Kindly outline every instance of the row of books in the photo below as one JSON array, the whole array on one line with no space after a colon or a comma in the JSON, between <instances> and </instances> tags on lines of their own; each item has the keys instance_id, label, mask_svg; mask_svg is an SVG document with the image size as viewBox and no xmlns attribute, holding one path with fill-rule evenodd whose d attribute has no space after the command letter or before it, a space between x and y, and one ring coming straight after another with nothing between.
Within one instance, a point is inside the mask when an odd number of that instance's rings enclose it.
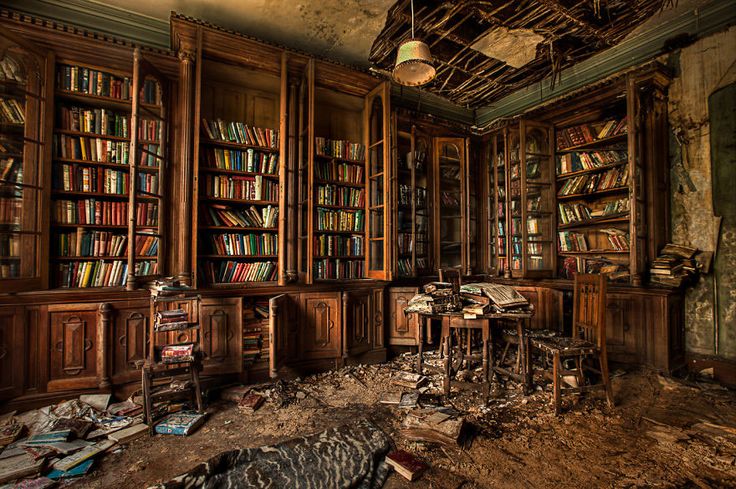
<instances>
[{"instance_id":1,"label":"row of books","mask_svg":"<svg viewBox=\"0 0 736 489\"><path fill-rule=\"evenodd\" d=\"M319 235L314 238L314 254L317 256L364 256L364 238L360 236Z\"/></svg>"},{"instance_id":2,"label":"row of books","mask_svg":"<svg viewBox=\"0 0 736 489\"><path fill-rule=\"evenodd\" d=\"M593 258L576 256L577 257L567 256L562 261L559 275L564 278L569 279L573 279L577 273L601 274L607 274L609 280L615 280L629 277L629 271L628 266L624 263L619 263L600 257Z\"/></svg>"},{"instance_id":3,"label":"row of books","mask_svg":"<svg viewBox=\"0 0 736 489\"><path fill-rule=\"evenodd\" d=\"M570 147L593 142L597 140L617 135L626 133L627 129L626 117L596 123L579 125L557 131L557 148L561 150Z\"/></svg>"},{"instance_id":4,"label":"row of books","mask_svg":"<svg viewBox=\"0 0 736 489\"><path fill-rule=\"evenodd\" d=\"M0 234L0 257L16 257L20 256L21 244L21 236L17 234Z\"/></svg>"},{"instance_id":5,"label":"row of books","mask_svg":"<svg viewBox=\"0 0 736 489\"><path fill-rule=\"evenodd\" d=\"M131 95L131 79L128 77L121 77L100 71L83 67L75 66L61 65L57 73L57 85L64 90L76 92L84 94L101 96L124 100L129 100Z\"/></svg>"},{"instance_id":6,"label":"row of books","mask_svg":"<svg viewBox=\"0 0 736 489\"><path fill-rule=\"evenodd\" d=\"M316 279L356 279L364 277L364 261L359 259L355 260L334 259L326 258L319 260L315 260L314 265L314 274Z\"/></svg>"},{"instance_id":7,"label":"row of books","mask_svg":"<svg viewBox=\"0 0 736 489\"><path fill-rule=\"evenodd\" d=\"M459 197L457 191L442 191L440 196L441 198L441 203L442 207L456 209L460 207L460 202Z\"/></svg>"},{"instance_id":8,"label":"row of books","mask_svg":"<svg viewBox=\"0 0 736 489\"><path fill-rule=\"evenodd\" d=\"M211 283L231 283L254 282L272 281L276 279L277 273L276 263L271 261L252 262L223 261L219 263L209 262L205 263L205 278Z\"/></svg>"},{"instance_id":9,"label":"row of books","mask_svg":"<svg viewBox=\"0 0 736 489\"><path fill-rule=\"evenodd\" d=\"M271 148L276 148L278 144L278 131L267 128L261 128L250 126L242 122L226 122L220 119L209 121L204 118L202 126L205 133L210 140L217 141L222 141Z\"/></svg>"},{"instance_id":10,"label":"row of books","mask_svg":"<svg viewBox=\"0 0 736 489\"><path fill-rule=\"evenodd\" d=\"M541 168L540 161L538 157L528 157L526 163L526 179L529 180L539 179L541 176ZM510 177L512 180L516 180L520 178L520 170L521 166L518 161L511 165L510 172Z\"/></svg>"},{"instance_id":11,"label":"row of books","mask_svg":"<svg viewBox=\"0 0 736 489\"><path fill-rule=\"evenodd\" d=\"M356 184L360 184L364 183L364 167L360 165L334 162L321 161L316 163L316 174L318 179L336 181Z\"/></svg>"},{"instance_id":12,"label":"row of books","mask_svg":"<svg viewBox=\"0 0 736 489\"><path fill-rule=\"evenodd\" d=\"M609 228L605 229L601 229L600 232L605 234L610 244L612 249L618 251L628 251L630 248L629 237L629 233L616 228Z\"/></svg>"},{"instance_id":13,"label":"row of books","mask_svg":"<svg viewBox=\"0 0 736 489\"><path fill-rule=\"evenodd\" d=\"M61 233L56 236L57 244L56 248L58 256L64 257L81 256L97 257L98 256L124 256L127 252L127 236L123 234L115 234L111 232L103 231L84 231L80 229L76 232Z\"/></svg>"},{"instance_id":14,"label":"row of books","mask_svg":"<svg viewBox=\"0 0 736 489\"><path fill-rule=\"evenodd\" d=\"M204 214L207 224L211 226L244 227L272 228L276 226L278 214L278 208L271 205L258 209L254 206L245 209L235 209L223 205L216 204L207 206L207 212Z\"/></svg>"},{"instance_id":15,"label":"row of books","mask_svg":"<svg viewBox=\"0 0 736 489\"><path fill-rule=\"evenodd\" d=\"M0 60L0 79L18 82L19 83L24 83L25 81L24 72L14 58L6 53Z\"/></svg>"},{"instance_id":16,"label":"row of books","mask_svg":"<svg viewBox=\"0 0 736 489\"><path fill-rule=\"evenodd\" d=\"M568 231L558 231L559 249L563 252L567 252L588 251L588 246L585 234Z\"/></svg>"},{"instance_id":17,"label":"row of books","mask_svg":"<svg viewBox=\"0 0 736 489\"><path fill-rule=\"evenodd\" d=\"M332 210L317 208L317 230L324 231L347 231L362 232L364 228L364 210L351 211L347 210Z\"/></svg>"},{"instance_id":18,"label":"row of books","mask_svg":"<svg viewBox=\"0 0 736 489\"><path fill-rule=\"evenodd\" d=\"M159 188L159 176L156 174L146 172L144 173L142 172L137 174L137 190L153 194L158 194Z\"/></svg>"},{"instance_id":19,"label":"row of books","mask_svg":"<svg viewBox=\"0 0 736 489\"><path fill-rule=\"evenodd\" d=\"M613 168L601 174L586 174L567 179L558 192L558 196L562 196L594 193L595 192L609 189L625 187L628 183L628 167Z\"/></svg>"},{"instance_id":20,"label":"row of books","mask_svg":"<svg viewBox=\"0 0 736 489\"><path fill-rule=\"evenodd\" d=\"M154 202L138 202L136 208L136 225L147 227L158 227L158 203Z\"/></svg>"},{"instance_id":21,"label":"row of books","mask_svg":"<svg viewBox=\"0 0 736 489\"><path fill-rule=\"evenodd\" d=\"M13 261L11 262L0 263L0 278L18 278L20 275L20 267L18 262Z\"/></svg>"},{"instance_id":22,"label":"row of books","mask_svg":"<svg viewBox=\"0 0 736 489\"><path fill-rule=\"evenodd\" d=\"M164 127L163 121L146 119L141 119L138 123L138 138L143 140L152 141L159 141L161 132Z\"/></svg>"},{"instance_id":23,"label":"row of books","mask_svg":"<svg viewBox=\"0 0 736 489\"><path fill-rule=\"evenodd\" d=\"M105 168L93 168L81 166L74 164L63 164L58 169L54 186L58 190L80 192L99 192L109 194L123 195L127 194L129 187L129 174L126 172Z\"/></svg>"},{"instance_id":24,"label":"row of books","mask_svg":"<svg viewBox=\"0 0 736 489\"><path fill-rule=\"evenodd\" d=\"M539 242L535 242L531 241L532 242L527 242L527 253L530 255L543 255L545 251L545 247L546 243Z\"/></svg>"},{"instance_id":25,"label":"row of books","mask_svg":"<svg viewBox=\"0 0 736 489\"><path fill-rule=\"evenodd\" d=\"M122 141L115 141L99 138L92 138L80 136L72 136L55 134L54 137L54 153L57 157L95 162L118 163L126 165L129 163L129 157L130 143Z\"/></svg>"},{"instance_id":26,"label":"row of books","mask_svg":"<svg viewBox=\"0 0 736 489\"><path fill-rule=\"evenodd\" d=\"M557 175L564 175L568 173L598 168L603 166L626 162L628 158L627 152L618 150L607 150L603 151L594 151L566 153L558 157L557 164Z\"/></svg>"},{"instance_id":27,"label":"row of books","mask_svg":"<svg viewBox=\"0 0 736 489\"><path fill-rule=\"evenodd\" d=\"M335 205L355 207L363 207L365 204L365 190L356 188L345 187L327 184L329 185L318 185L317 190L317 203L321 205Z\"/></svg>"},{"instance_id":28,"label":"row of books","mask_svg":"<svg viewBox=\"0 0 736 489\"><path fill-rule=\"evenodd\" d=\"M601 203L589 205L581 203L558 203L558 214L562 224L569 224L588 221L609 216L617 215L625 213L629 211L629 198L622 198Z\"/></svg>"},{"instance_id":29,"label":"row of books","mask_svg":"<svg viewBox=\"0 0 736 489\"><path fill-rule=\"evenodd\" d=\"M156 80L146 79L144 82L143 87L141 92L141 96L143 103L153 105L162 105L162 95L159 84Z\"/></svg>"},{"instance_id":30,"label":"row of books","mask_svg":"<svg viewBox=\"0 0 736 489\"><path fill-rule=\"evenodd\" d=\"M8 97L0 97L0 122L12 124L24 124L25 122L24 108L17 99Z\"/></svg>"},{"instance_id":31,"label":"row of books","mask_svg":"<svg viewBox=\"0 0 736 489\"><path fill-rule=\"evenodd\" d=\"M365 157L365 146L360 143L356 143L345 140L333 140L322 137L315 137L315 150L318 155L328 156L359 161L363 161Z\"/></svg>"},{"instance_id":32,"label":"row of books","mask_svg":"<svg viewBox=\"0 0 736 489\"><path fill-rule=\"evenodd\" d=\"M107 261L99 260L97 261L86 261L68 262L60 263L56 269L56 282L59 287L76 288L122 286L126 283L127 269L127 263L122 260Z\"/></svg>"},{"instance_id":33,"label":"row of books","mask_svg":"<svg viewBox=\"0 0 736 489\"><path fill-rule=\"evenodd\" d=\"M160 144L154 143L145 143L140 145L140 149L138 161L138 166L151 167L161 167L162 148Z\"/></svg>"},{"instance_id":34,"label":"row of books","mask_svg":"<svg viewBox=\"0 0 736 489\"><path fill-rule=\"evenodd\" d=\"M135 264L135 268L134 272L136 276L147 276L154 275L158 274L158 261L137 261Z\"/></svg>"},{"instance_id":35,"label":"row of books","mask_svg":"<svg viewBox=\"0 0 736 489\"><path fill-rule=\"evenodd\" d=\"M527 222L527 234L530 235L539 235L541 231L540 230L540 219L538 218L528 218L526 222Z\"/></svg>"},{"instance_id":36,"label":"row of books","mask_svg":"<svg viewBox=\"0 0 736 489\"><path fill-rule=\"evenodd\" d=\"M0 197L0 224L5 225L16 225L20 224L20 219L22 207L22 199L19 197Z\"/></svg>"},{"instance_id":37,"label":"row of books","mask_svg":"<svg viewBox=\"0 0 736 489\"><path fill-rule=\"evenodd\" d=\"M426 207L426 203L427 193L426 188L420 187L416 187L415 192L411 191L414 189L410 185L400 184L399 187L398 204L404 206L412 206L412 194L414 194L416 201L416 208L422 208Z\"/></svg>"},{"instance_id":38,"label":"row of books","mask_svg":"<svg viewBox=\"0 0 736 489\"><path fill-rule=\"evenodd\" d=\"M0 180L4 182L10 182L23 183L23 167L21 159L12 157L0 158Z\"/></svg>"},{"instance_id":39,"label":"row of books","mask_svg":"<svg viewBox=\"0 0 736 489\"><path fill-rule=\"evenodd\" d=\"M237 255L251 256L274 255L278 255L278 235L270 233L258 234L236 234L224 233L210 236L210 244L214 253L220 255L228 255L232 256Z\"/></svg>"},{"instance_id":40,"label":"row of books","mask_svg":"<svg viewBox=\"0 0 736 489\"><path fill-rule=\"evenodd\" d=\"M412 235L409 233L398 233L397 238L397 250L399 254L407 254L412 252L414 245L414 241Z\"/></svg>"},{"instance_id":41,"label":"row of books","mask_svg":"<svg viewBox=\"0 0 736 489\"><path fill-rule=\"evenodd\" d=\"M101 201L93 199L85 199L83 200L57 200L52 202L53 209L53 222L63 224L78 224L124 226L128 226L128 202L119 202Z\"/></svg>"},{"instance_id":42,"label":"row of books","mask_svg":"<svg viewBox=\"0 0 736 489\"><path fill-rule=\"evenodd\" d=\"M260 175L250 176L235 176L207 175L205 181L205 188L207 197L246 200L267 200L274 201L278 199L278 183L265 179Z\"/></svg>"},{"instance_id":43,"label":"row of books","mask_svg":"<svg viewBox=\"0 0 736 489\"><path fill-rule=\"evenodd\" d=\"M146 235L138 235L136 237L135 256L156 256L158 252L159 240L158 236Z\"/></svg>"},{"instance_id":44,"label":"row of books","mask_svg":"<svg viewBox=\"0 0 736 489\"><path fill-rule=\"evenodd\" d=\"M221 169L259 173L270 175L276 175L278 171L278 167L279 159L278 154L261 152L250 148L244 151L218 148L208 148L205 153L206 159L206 166Z\"/></svg>"},{"instance_id":45,"label":"row of books","mask_svg":"<svg viewBox=\"0 0 736 489\"><path fill-rule=\"evenodd\" d=\"M397 261L397 268L399 276L412 276L414 273L414 267L411 258L399 258Z\"/></svg>"},{"instance_id":46,"label":"row of books","mask_svg":"<svg viewBox=\"0 0 736 489\"><path fill-rule=\"evenodd\" d=\"M67 107L63 106L59 108L58 117L59 128L65 130L75 131L107 136L128 137L129 133L129 120L127 114L116 113L107 109L85 109L81 107Z\"/></svg>"}]
</instances>

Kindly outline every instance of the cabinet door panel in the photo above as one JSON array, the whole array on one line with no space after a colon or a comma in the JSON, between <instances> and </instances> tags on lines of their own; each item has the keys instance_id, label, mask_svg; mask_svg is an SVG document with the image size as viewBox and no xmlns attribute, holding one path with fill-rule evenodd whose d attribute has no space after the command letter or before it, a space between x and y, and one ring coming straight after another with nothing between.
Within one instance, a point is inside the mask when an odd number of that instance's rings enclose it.
<instances>
[{"instance_id":1,"label":"cabinet door panel","mask_svg":"<svg viewBox=\"0 0 736 489\"><path fill-rule=\"evenodd\" d=\"M23 389L23 362L24 342L22 308L7 307L9 308L0 308L0 399L8 399L20 395Z\"/></svg>"},{"instance_id":2,"label":"cabinet door panel","mask_svg":"<svg viewBox=\"0 0 736 489\"><path fill-rule=\"evenodd\" d=\"M97 386L96 369L97 341L96 343L97 313L95 305L95 310L82 310L60 311L49 310L50 332L50 354L49 391L93 387Z\"/></svg>"},{"instance_id":3,"label":"cabinet door panel","mask_svg":"<svg viewBox=\"0 0 736 489\"><path fill-rule=\"evenodd\" d=\"M302 347L302 354L304 359L336 358L341 355L340 312L340 302L338 294L302 294L301 318L303 322L300 334Z\"/></svg>"},{"instance_id":4,"label":"cabinet door panel","mask_svg":"<svg viewBox=\"0 0 736 489\"><path fill-rule=\"evenodd\" d=\"M112 334L110 339L112 359L112 377L113 383L119 383L139 380L140 374L135 362L144 361L146 356L147 338L150 308L147 302L135 307L125 307L115 308L113 314Z\"/></svg>"},{"instance_id":5,"label":"cabinet door panel","mask_svg":"<svg viewBox=\"0 0 736 489\"><path fill-rule=\"evenodd\" d=\"M609 294L607 296L606 319L606 341L608 357L616 361L638 363L644 359L640 357L639 351L640 343L646 340L642 337L640 342L638 337L642 332L642 327L634 322L642 316L640 309L641 305L640 298L632 295L622 294Z\"/></svg>"},{"instance_id":6,"label":"cabinet door panel","mask_svg":"<svg viewBox=\"0 0 736 489\"><path fill-rule=\"evenodd\" d=\"M241 299L230 299L203 301L201 307L201 328L200 343L204 356L204 374L210 375L215 374L236 373L242 370L241 350L242 346L242 324Z\"/></svg>"},{"instance_id":7,"label":"cabinet door panel","mask_svg":"<svg viewBox=\"0 0 736 489\"><path fill-rule=\"evenodd\" d=\"M384 346L384 319L385 315L384 304L384 288L374 289L372 293L371 312L373 317L370 323L372 328L371 335L374 349L383 348Z\"/></svg>"},{"instance_id":8,"label":"cabinet door panel","mask_svg":"<svg viewBox=\"0 0 736 489\"><path fill-rule=\"evenodd\" d=\"M371 324L372 320L370 311L371 307L371 291L368 290L364 291L356 291L348 293L348 306L346 322L346 331L348 335L348 349L349 355L359 355L371 349L372 345L372 329Z\"/></svg>"},{"instance_id":9,"label":"cabinet door panel","mask_svg":"<svg viewBox=\"0 0 736 489\"><path fill-rule=\"evenodd\" d=\"M390 345L395 345L416 346L418 343L418 327L419 321L415 314L406 316L403 310L407 307L410 300L417 292L417 288L394 288L389 290L389 337L388 341Z\"/></svg>"}]
</instances>

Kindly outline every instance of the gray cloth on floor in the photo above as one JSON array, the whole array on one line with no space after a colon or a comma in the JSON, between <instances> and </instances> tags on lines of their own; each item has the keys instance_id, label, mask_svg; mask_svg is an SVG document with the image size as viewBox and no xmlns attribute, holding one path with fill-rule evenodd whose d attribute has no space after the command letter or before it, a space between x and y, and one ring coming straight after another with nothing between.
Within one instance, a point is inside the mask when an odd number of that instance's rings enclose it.
<instances>
[{"instance_id":1,"label":"gray cloth on floor","mask_svg":"<svg viewBox=\"0 0 736 489\"><path fill-rule=\"evenodd\" d=\"M317 434L291 439L272 446L235 450L224 452L197 466L192 470L169 481L152 487L156 489L205 488L271 488L275 489L344 488L376 489L382 487L390 470L384 458L390 448L389 438L377 427L365 419L330 429Z\"/></svg>"}]
</instances>

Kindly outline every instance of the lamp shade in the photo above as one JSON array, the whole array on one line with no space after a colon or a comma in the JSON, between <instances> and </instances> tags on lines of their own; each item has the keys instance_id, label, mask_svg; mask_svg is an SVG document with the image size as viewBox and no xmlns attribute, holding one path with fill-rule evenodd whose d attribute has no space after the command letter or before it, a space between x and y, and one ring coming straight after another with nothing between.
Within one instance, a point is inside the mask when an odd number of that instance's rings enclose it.
<instances>
[{"instance_id":1,"label":"lamp shade","mask_svg":"<svg viewBox=\"0 0 736 489\"><path fill-rule=\"evenodd\" d=\"M396 63L393 72L393 77L396 82L402 85L409 86L418 86L426 84L434 78L436 72L431 63L431 57L430 50L427 44L422 41L415 39L409 39L401 44L398 49Z\"/></svg>"}]
</instances>

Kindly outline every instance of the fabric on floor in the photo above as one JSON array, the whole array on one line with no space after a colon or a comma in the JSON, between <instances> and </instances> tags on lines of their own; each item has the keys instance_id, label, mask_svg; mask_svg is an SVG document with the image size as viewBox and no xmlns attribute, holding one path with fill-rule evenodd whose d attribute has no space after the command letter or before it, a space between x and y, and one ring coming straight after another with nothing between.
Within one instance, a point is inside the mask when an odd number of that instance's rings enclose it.
<instances>
[{"instance_id":1,"label":"fabric on floor","mask_svg":"<svg viewBox=\"0 0 736 489\"><path fill-rule=\"evenodd\" d=\"M275 489L346 488L372 489L382 487L390 470L384 459L390 448L390 442L387 436L372 423L366 420L358 421L327 430L317 434L291 439L272 446L235 450L224 452L197 466L192 470L169 481L151 487L157 489L224 488L271 488Z\"/></svg>"}]
</instances>

